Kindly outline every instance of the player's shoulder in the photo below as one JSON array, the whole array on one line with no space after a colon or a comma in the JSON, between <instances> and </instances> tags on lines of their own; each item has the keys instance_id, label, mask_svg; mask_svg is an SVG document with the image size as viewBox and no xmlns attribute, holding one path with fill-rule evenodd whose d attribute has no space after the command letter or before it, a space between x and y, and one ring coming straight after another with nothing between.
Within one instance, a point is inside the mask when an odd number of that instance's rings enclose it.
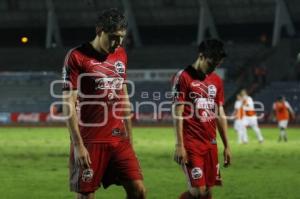
<instances>
[{"instance_id":1,"label":"player's shoulder","mask_svg":"<svg viewBox=\"0 0 300 199\"><path fill-rule=\"evenodd\" d=\"M80 58L84 53L85 52L87 51L87 48L85 44L81 44L81 45L74 47L69 50L68 51L66 57L67 58Z\"/></svg>"},{"instance_id":2,"label":"player's shoulder","mask_svg":"<svg viewBox=\"0 0 300 199\"><path fill-rule=\"evenodd\" d=\"M127 55L126 50L122 47L118 47L118 49L117 47L112 55L111 53L111 58L121 61L126 65L127 61Z\"/></svg>"},{"instance_id":3,"label":"player's shoulder","mask_svg":"<svg viewBox=\"0 0 300 199\"><path fill-rule=\"evenodd\" d=\"M176 82L182 81L186 79L187 79L188 74L185 69L181 69L177 71L176 72L173 76L173 81Z\"/></svg>"},{"instance_id":4,"label":"player's shoulder","mask_svg":"<svg viewBox=\"0 0 300 199\"><path fill-rule=\"evenodd\" d=\"M222 82L222 78L215 72L214 72L210 74L209 77L214 80Z\"/></svg>"},{"instance_id":5,"label":"player's shoulder","mask_svg":"<svg viewBox=\"0 0 300 199\"><path fill-rule=\"evenodd\" d=\"M114 54L113 52L114 55L127 58L127 54L125 48L121 47L117 47L119 48L116 48Z\"/></svg>"},{"instance_id":6,"label":"player's shoulder","mask_svg":"<svg viewBox=\"0 0 300 199\"><path fill-rule=\"evenodd\" d=\"M121 47L116 48L115 51L117 53L126 54L126 52L125 48L120 46Z\"/></svg>"},{"instance_id":7,"label":"player's shoulder","mask_svg":"<svg viewBox=\"0 0 300 199\"><path fill-rule=\"evenodd\" d=\"M78 47L74 47L74 48L69 49L66 54L65 57L64 62L64 66L68 66L72 65L73 62L77 60L79 56L78 53L79 53L78 51Z\"/></svg>"},{"instance_id":8,"label":"player's shoulder","mask_svg":"<svg viewBox=\"0 0 300 199\"><path fill-rule=\"evenodd\" d=\"M250 96L246 96L245 98L246 102L250 103L253 102L253 98Z\"/></svg>"}]
</instances>

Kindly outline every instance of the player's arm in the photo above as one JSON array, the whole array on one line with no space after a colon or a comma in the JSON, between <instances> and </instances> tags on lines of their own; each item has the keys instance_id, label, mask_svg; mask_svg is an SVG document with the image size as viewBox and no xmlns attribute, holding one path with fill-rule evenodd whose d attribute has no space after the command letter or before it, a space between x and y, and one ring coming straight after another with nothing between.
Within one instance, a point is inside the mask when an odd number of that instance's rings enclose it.
<instances>
[{"instance_id":1,"label":"player's arm","mask_svg":"<svg viewBox=\"0 0 300 199\"><path fill-rule=\"evenodd\" d=\"M184 147L183 138L183 120L182 116L184 108L184 104L180 104L177 103L173 104L173 106L172 111L173 109L173 122L175 130L176 138L175 150L174 159L178 164L186 164L187 162L187 156L186 151Z\"/></svg>"},{"instance_id":2,"label":"player's arm","mask_svg":"<svg viewBox=\"0 0 300 199\"><path fill-rule=\"evenodd\" d=\"M272 121L275 121L275 116L276 106L274 102L270 113L269 119Z\"/></svg>"},{"instance_id":3,"label":"player's arm","mask_svg":"<svg viewBox=\"0 0 300 199\"><path fill-rule=\"evenodd\" d=\"M230 117L229 116L229 120L233 120L237 119L237 115L236 117L238 110L235 108Z\"/></svg>"},{"instance_id":4,"label":"player's arm","mask_svg":"<svg viewBox=\"0 0 300 199\"><path fill-rule=\"evenodd\" d=\"M88 168L91 163L90 157L88 152L85 146L84 145L79 129L78 124L78 120L76 111L77 91L78 90L72 90L68 91L63 91L63 98L64 102L63 107L63 114L68 117L67 122L66 120L67 125L71 138L74 149L75 161L83 168Z\"/></svg>"},{"instance_id":5,"label":"player's arm","mask_svg":"<svg viewBox=\"0 0 300 199\"><path fill-rule=\"evenodd\" d=\"M129 138L131 144L133 144L132 131L132 122L131 117L132 119L131 110L131 105L129 99L127 85L125 84L123 84L124 100L125 105L124 110L124 115L125 119L124 120L125 122L125 126L127 134Z\"/></svg>"},{"instance_id":6,"label":"player's arm","mask_svg":"<svg viewBox=\"0 0 300 199\"><path fill-rule=\"evenodd\" d=\"M227 121L225 113L223 106L219 105L221 106L218 106L219 116L217 119L217 124L218 130L224 146L224 154L223 152L224 158L224 166L226 167L230 165L231 161L231 152L227 136Z\"/></svg>"},{"instance_id":7,"label":"player's arm","mask_svg":"<svg viewBox=\"0 0 300 199\"><path fill-rule=\"evenodd\" d=\"M296 119L295 118L295 114L292 108L288 102L287 103L287 107L292 120Z\"/></svg>"}]
</instances>

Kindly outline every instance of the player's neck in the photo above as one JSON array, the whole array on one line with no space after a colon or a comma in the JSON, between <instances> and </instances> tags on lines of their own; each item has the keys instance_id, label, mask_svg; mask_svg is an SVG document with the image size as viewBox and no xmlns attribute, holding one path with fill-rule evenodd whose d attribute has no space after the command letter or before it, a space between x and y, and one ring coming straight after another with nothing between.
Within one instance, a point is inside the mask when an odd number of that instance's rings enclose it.
<instances>
[{"instance_id":1,"label":"player's neck","mask_svg":"<svg viewBox=\"0 0 300 199\"><path fill-rule=\"evenodd\" d=\"M201 67L200 60L201 59L197 59L192 65L193 68L197 71L205 74L203 67Z\"/></svg>"},{"instance_id":2,"label":"player's neck","mask_svg":"<svg viewBox=\"0 0 300 199\"><path fill-rule=\"evenodd\" d=\"M94 49L95 50L100 53L106 55L104 54L109 54L102 49L104 48L101 48L101 46L100 39L96 36L94 40L90 41L90 43Z\"/></svg>"}]
</instances>

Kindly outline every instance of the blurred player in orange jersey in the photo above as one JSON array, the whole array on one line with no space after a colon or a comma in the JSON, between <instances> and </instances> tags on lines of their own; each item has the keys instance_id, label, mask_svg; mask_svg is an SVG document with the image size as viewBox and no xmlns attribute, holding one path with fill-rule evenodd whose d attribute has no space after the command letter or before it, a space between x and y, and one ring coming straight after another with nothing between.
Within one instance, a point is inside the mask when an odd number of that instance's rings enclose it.
<instances>
[{"instance_id":1,"label":"blurred player in orange jersey","mask_svg":"<svg viewBox=\"0 0 300 199\"><path fill-rule=\"evenodd\" d=\"M280 141L283 139L286 143L287 141L287 135L286 130L288 123L289 119L293 119L295 118L294 112L289 103L286 101L284 96L279 96L276 101L273 105L273 113L275 113L276 119L278 123L278 126L280 130L279 138L278 141ZM291 115L291 118L290 117Z\"/></svg>"},{"instance_id":2,"label":"blurred player in orange jersey","mask_svg":"<svg viewBox=\"0 0 300 199\"><path fill-rule=\"evenodd\" d=\"M256 134L257 138L260 143L262 143L264 139L261 133L260 129L258 125L256 112L255 111L253 99L247 93L245 89L242 89L240 93L243 99L243 108L245 112L245 116L243 120L246 127L251 127Z\"/></svg>"},{"instance_id":3,"label":"blurred player in orange jersey","mask_svg":"<svg viewBox=\"0 0 300 199\"><path fill-rule=\"evenodd\" d=\"M243 117L244 119L245 113L243 107L243 100L241 95L239 94L237 94L236 99L234 106L233 119L234 117L234 128L237 133L238 137L238 142L239 144L244 143L245 145L248 141L248 137L246 132L246 128L244 124Z\"/></svg>"}]
</instances>

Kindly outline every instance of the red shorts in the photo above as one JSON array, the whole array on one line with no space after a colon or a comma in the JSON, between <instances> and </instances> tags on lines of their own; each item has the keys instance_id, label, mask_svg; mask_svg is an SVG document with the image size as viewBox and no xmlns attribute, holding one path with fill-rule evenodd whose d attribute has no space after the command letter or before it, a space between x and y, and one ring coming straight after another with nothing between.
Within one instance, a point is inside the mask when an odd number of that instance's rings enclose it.
<instances>
[{"instance_id":1,"label":"red shorts","mask_svg":"<svg viewBox=\"0 0 300 199\"><path fill-rule=\"evenodd\" d=\"M115 143L86 143L85 145L90 155L91 161L92 162L90 170L81 168L75 163L74 158L74 153L73 148L71 145L70 158L70 189L75 192L82 193L92 192L96 191L102 182L103 187L106 188L112 184L116 184L120 185L122 181L142 180L143 178L139 163L131 144L127 141L122 141Z\"/></svg>"},{"instance_id":2,"label":"red shorts","mask_svg":"<svg viewBox=\"0 0 300 199\"><path fill-rule=\"evenodd\" d=\"M219 167L218 158L218 152L217 145L214 145L213 148L204 153L196 147L188 147L186 148L188 159L188 163L182 167L187 177L188 183L190 187L199 187L204 186L211 187L215 185L220 185L222 184Z\"/></svg>"}]
</instances>

